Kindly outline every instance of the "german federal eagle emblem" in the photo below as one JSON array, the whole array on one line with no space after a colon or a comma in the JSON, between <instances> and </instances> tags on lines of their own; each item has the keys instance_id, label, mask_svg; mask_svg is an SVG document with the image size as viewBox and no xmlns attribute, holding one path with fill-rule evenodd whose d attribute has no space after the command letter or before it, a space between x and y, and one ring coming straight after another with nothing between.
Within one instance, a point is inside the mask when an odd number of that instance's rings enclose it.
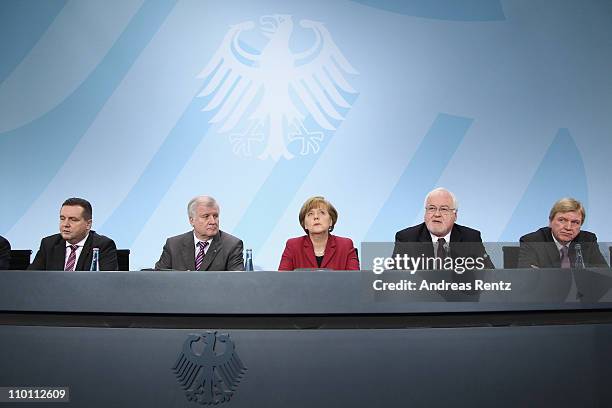
<instances>
[{"instance_id":1,"label":"german federal eagle emblem","mask_svg":"<svg viewBox=\"0 0 612 408\"><path fill-rule=\"evenodd\" d=\"M300 155L317 154L326 131L335 131L343 120L351 107L351 100L358 93L349 83L345 76L358 74L337 46L330 33L322 22L302 19L299 23L302 30L294 34L294 23L291 15L275 14L261 17L257 26L254 21L246 21L231 26L216 52L197 77L205 80L205 86L198 96L210 98L203 111L216 112L208 123L219 124L219 133L228 133L235 154L249 156L253 154L253 147L265 143L263 150L258 157L263 160L270 158L276 162L282 157L289 160L295 156L288 150L288 143L295 142L301 144ZM314 38L310 47L299 52L294 52L289 44L306 33L301 31L310 32ZM252 47L245 48L248 42L242 40L243 35L260 36L268 40L257 50ZM310 124L306 121L307 117L312 117Z\"/></svg>"},{"instance_id":2,"label":"german federal eagle emblem","mask_svg":"<svg viewBox=\"0 0 612 408\"><path fill-rule=\"evenodd\" d=\"M182 388L186 390L187 399L202 405L219 404L230 400L247 369L237 355L234 344L227 333L217 335L217 332L208 331L203 334L190 334L185 341L181 352L176 362L172 368Z\"/></svg>"}]
</instances>

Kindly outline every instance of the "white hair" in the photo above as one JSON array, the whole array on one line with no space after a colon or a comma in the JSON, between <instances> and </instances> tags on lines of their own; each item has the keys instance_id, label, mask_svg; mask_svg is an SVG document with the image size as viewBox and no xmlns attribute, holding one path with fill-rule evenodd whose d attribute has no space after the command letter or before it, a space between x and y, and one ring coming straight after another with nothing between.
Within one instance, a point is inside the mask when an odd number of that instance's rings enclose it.
<instances>
[{"instance_id":1,"label":"white hair","mask_svg":"<svg viewBox=\"0 0 612 408\"><path fill-rule=\"evenodd\" d=\"M197 196L191 199L188 204L187 208L188 212L188 218L195 218L195 210L198 205L202 205L209 208L212 207L216 208L219 212L219 206L217 202L213 197L203 195L201 196Z\"/></svg>"},{"instance_id":2,"label":"white hair","mask_svg":"<svg viewBox=\"0 0 612 408\"><path fill-rule=\"evenodd\" d=\"M456 212L458 209L458 202L454 194L450 191L444 188L440 187L436 188L428 193L425 198L424 203L424 207L428 206L427 205L427 201L431 195L436 193L443 192L448 193L451 197L453 205L453 209L454 208Z\"/></svg>"}]
</instances>

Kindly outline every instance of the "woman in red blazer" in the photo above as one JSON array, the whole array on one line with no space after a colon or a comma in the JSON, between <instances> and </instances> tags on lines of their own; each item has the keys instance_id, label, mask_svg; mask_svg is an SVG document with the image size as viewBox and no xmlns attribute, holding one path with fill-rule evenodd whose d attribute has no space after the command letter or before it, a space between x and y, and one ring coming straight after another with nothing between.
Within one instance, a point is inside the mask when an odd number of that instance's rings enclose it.
<instances>
[{"instance_id":1,"label":"woman in red blazer","mask_svg":"<svg viewBox=\"0 0 612 408\"><path fill-rule=\"evenodd\" d=\"M355 248L351 239L337 236L331 234L338 218L338 213L331 203L320 196L315 196L307 200L302 207L299 214L299 221L307 235L288 240L279 265L279 271L288 271L301 268L318 268L340 270L360 270L359 262Z\"/></svg>"}]
</instances>

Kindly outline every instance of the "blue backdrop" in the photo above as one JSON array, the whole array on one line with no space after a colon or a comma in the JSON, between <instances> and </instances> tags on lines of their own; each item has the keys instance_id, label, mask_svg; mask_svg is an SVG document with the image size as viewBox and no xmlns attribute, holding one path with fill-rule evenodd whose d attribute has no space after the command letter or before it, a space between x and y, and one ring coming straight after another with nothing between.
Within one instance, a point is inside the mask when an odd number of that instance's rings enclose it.
<instances>
[{"instance_id":1,"label":"blue backdrop","mask_svg":"<svg viewBox=\"0 0 612 408\"><path fill-rule=\"evenodd\" d=\"M0 232L17 248L37 249L40 237L57 232L59 204L69 196L83 196L94 204L94 229L113 238L121 248L130 248L132 269L153 266L167 237L189 230L185 205L193 195L210 194L221 203L221 228L245 240L260 268L275 269L287 238L303 234L296 218L302 202L311 195L325 195L341 214L335 233L360 241L392 241L395 231L421 221L424 194L438 185L454 191L459 198L459 222L481 230L486 241L510 241L545 224L551 204L562 196L574 196L587 206L586 228L596 232L601 240L611 240L609 163L612 153L612 3L606 0L506 1L501 0L313 1L199 1L3 0L0 4L0 169L3 195L0 205Z\"/></svg>"}]
</instances>

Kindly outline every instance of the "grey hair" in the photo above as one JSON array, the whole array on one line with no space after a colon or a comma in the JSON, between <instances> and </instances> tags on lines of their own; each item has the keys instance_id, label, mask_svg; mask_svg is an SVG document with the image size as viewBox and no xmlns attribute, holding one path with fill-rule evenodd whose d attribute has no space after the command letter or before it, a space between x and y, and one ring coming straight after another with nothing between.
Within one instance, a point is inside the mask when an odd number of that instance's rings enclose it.
<instances>
[{"instance_id":1,"label":"grey hair","mask_svg":"<svg viewBox=\"0 0 612 408\"><path fill-rule=\"evenodd\" d=\"M428 206L427 205L427 201L430 196L431 195L435 193L442 192L448 193L451 197L453 205L453 209L454 208L456 212L458 209L458 202L454 194L450 191L442 187L438 187L440 188L436 188L428 193L425 198L424 203L424 207Z\"/></svg>"},{"instance_id":2,"label":"grey hair","mask_svg":"<svg viewBox=\"0 0 612 408\"><path fill-rule=\"evenodd\" d=\"M216 208L219 212L219 206L217 202L213 197L203 195L201 196L197 196L191 199L188 204L187 208L188 212L188 218L195 218L195 210L198 205L202 205L209 208L212 207Z\"/></svg>"}]
</instances>

